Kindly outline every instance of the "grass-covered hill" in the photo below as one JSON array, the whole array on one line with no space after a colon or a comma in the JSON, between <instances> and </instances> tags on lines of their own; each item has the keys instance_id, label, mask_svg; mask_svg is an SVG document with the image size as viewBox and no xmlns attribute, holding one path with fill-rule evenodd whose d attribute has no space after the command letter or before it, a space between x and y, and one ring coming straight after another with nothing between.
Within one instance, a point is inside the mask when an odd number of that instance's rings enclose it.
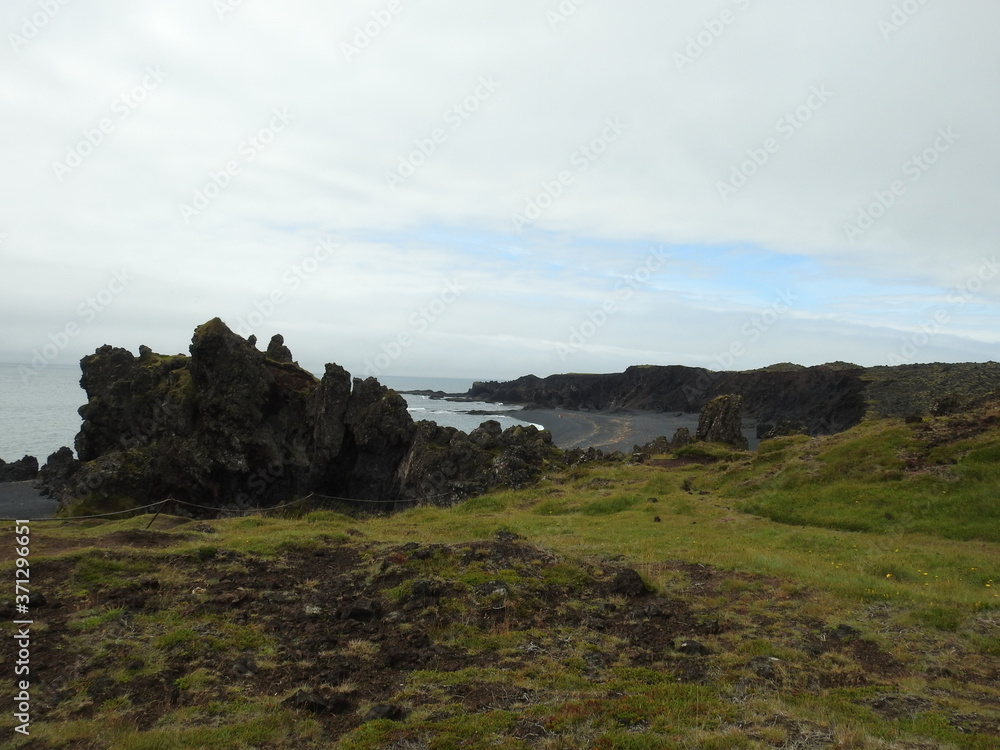
<instances>
[{"instance_id":1,"label":"grass-covered hill","mask_svg":"<svg viewBox=\"0 0 1000 750\"><path fill-rule=\"evenodd\" d=\"M860 750L996 749L1000 733L1000 410L989 407L974 414L904 421L870 421L837 436L766 441L758 454L700 444L641 463L588 463L548 476L535 488L481 496L451 508L426 507L387 517L360 518L318 509L293 518L255 517L201 521L165 516L110 522L32 523L31 588L46 600L33 609L33 722L31 739L18 741L6 711L0 729L6 747L171 750L175 748L512 749L856 748ZM0 659L13 664L11 639L2 640ZM14 580L10 544L3 574Z\"/></svg>"}]
</instances>

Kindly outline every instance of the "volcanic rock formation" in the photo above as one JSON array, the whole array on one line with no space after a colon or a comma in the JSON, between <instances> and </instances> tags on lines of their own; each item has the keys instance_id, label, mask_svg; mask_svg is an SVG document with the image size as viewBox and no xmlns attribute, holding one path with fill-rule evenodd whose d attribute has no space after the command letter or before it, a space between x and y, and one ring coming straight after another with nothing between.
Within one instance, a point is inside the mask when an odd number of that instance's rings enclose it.
<instances>
[{"instance_id":1,"label":"volcanic rock formation","mask_svg":"<svg viewBox=\"0 0 1000 750\"><path fill-rule=\"evenodd\" d=\"M414 423L403 398L373 379L354 379L340 366L329 363L321 380L295 364L281 336L275 336L264 354L216 318L195 329L189 355L162 356L142 346L139 355L106 345L81 361L81 384L90 400L79 411L84 420L76 441L79 462L66 449L40 479L45 490L65 503L86 498L89 509L134 507L170 498L211 509L226 507L269 507L309 493L359 502L369 510L393 510L427 500L443 504L497 485L517 486L530 481L557 452L548 433L532 427L500 430L497 423L488 423L472 437L428 422Z\"/></svg>"}]
</instances>

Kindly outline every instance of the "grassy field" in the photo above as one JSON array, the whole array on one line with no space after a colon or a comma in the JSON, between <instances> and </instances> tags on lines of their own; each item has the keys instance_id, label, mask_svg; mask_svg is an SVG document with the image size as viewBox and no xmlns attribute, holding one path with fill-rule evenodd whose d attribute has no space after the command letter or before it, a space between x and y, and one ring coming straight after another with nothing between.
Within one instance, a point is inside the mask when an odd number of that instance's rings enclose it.
<instances>
[{"instance_id":1,"label":"grassy field","mask_svg":"<svg viewBox=\"0 0 1000 750\"><path fill-rule=\"evenodd\" d=\"M750 454L702 444L642 464L610 463L555 470L534 488L476 497L454 508L423 507L391 517L357 518L324 509L293 518L252 517L202 521L162 516L147 530L148 516L114 523L32 524L31 587L47 600L32 611L33 721L29 740L14 733L9 712L0 721L0 744L28 748L342 748L347 749L560 748L843 748L876 749L997 748L1000 738L1000 423L996 409L915 423L872 421L838 436L779 438ZM13 542L5 550L4 574L13 582ZM13 644L0 646L4 664L13 664Z\"/></svg>"}]
</instances>

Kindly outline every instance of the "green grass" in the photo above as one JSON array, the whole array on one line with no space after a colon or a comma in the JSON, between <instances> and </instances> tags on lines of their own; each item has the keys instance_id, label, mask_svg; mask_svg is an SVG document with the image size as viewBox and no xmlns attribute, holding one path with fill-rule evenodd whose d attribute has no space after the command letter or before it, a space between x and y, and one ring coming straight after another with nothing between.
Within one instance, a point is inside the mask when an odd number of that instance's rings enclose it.
<instances>
[{"instance_id":1,"label":"green grass","mask_svg":"<svg viewBox=\"0 0 1000 750\"><path fill-rule=\"evenodd\" d=\"M885 534L927 534L949 539L1000 542L1000 505L996 501L1000 480L1000 436L995 429L973 439L935 447L925 446L916 427L894 423L867 423L840 435L823 439L787 438L763 443L760 453L732 470L713 476L710 486L741 509L786 524ZM920 465L914 465L912 456L921 456Z\"/></svg>"},{"instance_id":2,"label":"green grass","mask_svg":"<svg viewBox=\"0 0 1000 750\"><path fill-rule=\"evenodd\" d=\"M1000 668L1000 509L1000 428L939 440L952 426L944 417L921 425L870 421L842 435L818 439L796 436L765 442L755 455L710 445L685 449L685 455L704 462L673 469L613 462L555 474L533 489L491 493L450 508L420 507L386 518L357 518L322 510L289 519L261 517L212 520L213 534L195 530L196 522L162 516L154 527L167 543L144 547L116 546L109 540L138 538L149 519L33 527L33 577L63 609L38 612L38 638L59 639L71 696L38 717L31 740L51 745L135 748L460 748L760 748L802 746L820 736L831 746L876 750L913 746L994 748L1000 688L963 676ZM702 657L681 656L662 644L639 656L629 651L629 633L645 624L626 599L595 594L621 564L636 568L661 600L689 608L662 622L723 623L721 631L687 633L710 646L709 668L697 678L679 678ZM356 597L374 587L399 626L387 643L359 626L356 632L313 649L296 649L296 640L337 623L343 601L325 598L323 576L347 575L322 556L350 549L357 555ZM413 665L390 676L380 699L323 681L339 659L351 659L352 683L363 681L396 642L418 633L476 664L448 670ZM358 706L333 742L327 720L280 704L299 688L344 691ZM861 679L854 645L859 639L903 667ZM500 559L486 542L501 530L520 535L536 557ZM406 609L417 581L431 581L445 592L426 612ZM403 721L360 721L365 710L387 699L409 710ZM152 722L141 719L142 690L174 696ZM918 697L917 708L888 716L872 708L883 696ZM132 612L115 598L145 584L155 609ZM238 677L222 668L236 659L251 659L267 678ZM254 591L254 577L284 571L290 581L273 591ZM804 646L830 643L841 624L860 634L818 655ZM420 559L401 552L408 543L441 545ZM507 583L509 595L476 592L490 580ZM261 607L276 596L280 629ZM316 675L312 683L283 682L290 673ZM620 619L608 630L597 626L610 610ZM970 715L981 723L963 732L956 727ZM563 618L557 627L542 624L555 611ZM715 571L706 584L699 570Z\"/></svg>"}]
</instances>

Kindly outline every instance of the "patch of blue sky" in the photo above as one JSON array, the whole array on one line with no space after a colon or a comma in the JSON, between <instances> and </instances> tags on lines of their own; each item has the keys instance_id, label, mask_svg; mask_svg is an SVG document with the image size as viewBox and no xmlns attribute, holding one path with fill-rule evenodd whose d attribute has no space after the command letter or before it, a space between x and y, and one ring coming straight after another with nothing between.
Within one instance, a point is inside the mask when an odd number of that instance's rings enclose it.
<instances>
[{"instance_id":1,"label":"patch of blue sky","mask_svg":"<svg viewBox=\"0 0 1000 750\"><path fill-rule=\"evenodd\" d=\"M495 271L519 274L526 280L562 281L578 290L563 289L563 295L585 298L640 274L643 290L674 296L678 300L730 307L752 307L770 304L777 293L790 292L798 298L796 310L855 316L879 316L914 310L932 303L944 290L906 279L890 282L849 274L815 256L776 251L751 243L703 244L673 244L652 238L614 238L578 235L536 228L519 235L504 231L430 223L407 230L369 230L355 233L354 240L411 250L422 249L450 261L456 269L487 266ZM652 270L650 274L641 273L643 267Z\"/></svg>"}]
</instances>

